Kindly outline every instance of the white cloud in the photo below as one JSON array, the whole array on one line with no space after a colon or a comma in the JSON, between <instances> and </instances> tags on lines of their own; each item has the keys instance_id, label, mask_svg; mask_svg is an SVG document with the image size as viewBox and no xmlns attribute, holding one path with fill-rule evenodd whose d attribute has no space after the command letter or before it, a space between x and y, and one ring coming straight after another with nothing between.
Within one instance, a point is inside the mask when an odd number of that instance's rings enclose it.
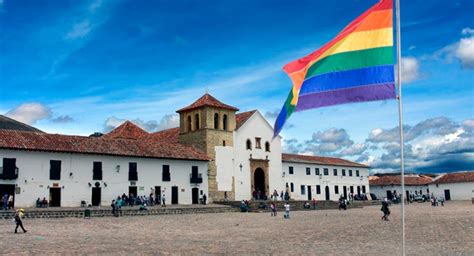
<instances>
[{"instance_id":1,"label":"white cloud","mask_svg":"<svg viewBox=\"0 0 474 256\"><path fill-rule=\"evenodd\" d=\"M179 125L179 116L176 114L169 114L171 115L166 115L161 119L159 124L156 130L158 131L167 129L172 128L178 127Z\"/></svg>"},{"instance_id":2,"label":"white cloud","mask_svg":"<svg viewBox=\"0 0 474 256\"><path fill-rule=\"evenodd\" d=\"M46 119L50 117L52 113L51 109L47 106L40 103L24 103L12 110L6 113L6 117L7 116L21 122L31 125L35 124L38 120Z\"/></svg>"},{"instance_id":3,"label":"white cloud","mask_svg":"<svg viewBox=\"0 0 474 256\"><path fill-rule=\"evenodd\" d=\"M82 38L88 35L92 28L90 22L87 20L85 20L78 23L74 24L72 30L67 33L66 38L67 39L73 40L75 39Z\"/></svg>"},{"instance_id":4,"label":"white cloud","mask_svg":"<svg viewBox=\"0 0 474 256\"><path fill-rule=\"evenodd\" d=\"M458 59L461 63L464 68L474 69L474 29L467 27L462 30L461 34L468 37L461 38L458 42L448 45L437 51L432 55L432 58L437 59L443 59L449 63L453 61L453 59Z\"/></svg>"},{"instance_id":5,"label":"white cloud","mask_svg":"<svg viewBox=\"0 0 474 256\"><path fill-rule=\"evenodd\" d=\"M402 57L401 62L401 67L402 73L401 71L402 77L402 82L405 83L409 83L417 80L420 78L419 69L419 63L417 59L413 57Z\"/></svg>"},{"instance_id":6,"label":"white cloud","mask_svg":"<svg viewBox=\"0 0 474 256\"><path fill-rule=\"evenodd\" d=\"M175 114L172 114L163 116L159 123L155 120L145 121L139 118L131 120L132 122L148 132L154 132L171 128L178 127L179 125L179 116ZM106 119L104 123L104 132L108 132L119 126L124 123L128 119L123 119L113 116Z\"/></svg>"},{"instance_id":7,"label":"white cloud","mask_svg":"<svg viewBox=\"0 0 474 256\"><path fill-rule=\"evenodd\" d=\"M467 35L474 34L474 29L472 29L468 27L464 28L461 32L463 35Z\"/></svg>"},{"instance_id":8,"label":"white cloud","mask_svg":"<svg viewBox=\"0 0 474 256\"><path fill-rule=\"evenodd\" d=\"M364 143L356 143L351 146L344 149L340 152L340 155L345 156L350 156L359 155L363 153L367 148L367 145Z\"/></svg>"},{"instance_id":9,"label":"white cloud","mask_svg":"<svg viewBox=\"0 0 474 256\"><path fill-rule=\"evenodd\" d=\"M469 37L471 38L465 38L461 39L457 48L455 52L455 56L459 59L464 67L469 68L474 68L474 36Z\"/></svg>"}]
</instances>

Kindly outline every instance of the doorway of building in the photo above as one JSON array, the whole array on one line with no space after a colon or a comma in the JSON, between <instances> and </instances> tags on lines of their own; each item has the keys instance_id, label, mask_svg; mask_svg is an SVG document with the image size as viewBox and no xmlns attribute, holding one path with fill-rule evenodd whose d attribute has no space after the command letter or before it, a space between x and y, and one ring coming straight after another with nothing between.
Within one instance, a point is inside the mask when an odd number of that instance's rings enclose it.
<instances>
[{"instance_id":1,"label":"doorway of building","mask_svg":"<svg viewBox=\"0 0 474 256\"><path fill-rule=\"evenodd\" d=\"M311 186L307 186L307 189L308 193L307 191L308 198L307 198L310 202L312 199L312 193Z\"/></svg>"},{"instance_id":2,"label":"doorway of building","mask_svg":"<svg viewBox=\"0 0 474 256\"><path fill-rule=\"evenodd\" d=\"M171 204L178 204L179 200L178 202L178 186L172 186Z\"/></svg>"},{"instance_id":3,"label":"doorway of building","mask_svg":"<svg viewBox=\"0 0 474 256\"><path fill-rule=\"evenodd\" d=\"M388 200L392 200L393 197L392 192L391 190L387 190L386 193L387 198Z\"/></svg>"},{"instance_id":4,"label":"doorway of building","mask_svg":"<svg viewBox=\"0 0 474 256\"><path fill-rule=\"evenodd\" d=\"M134 197L138 196L137 195L137 187L135 186L129 186L129 192L128 194L129 198Z\"/></svg>"},{"instance_id":5,"label":"doorway of building","mask_svg":"<svg viewBox=\"0 0 474 256\"><path fill-rule=\"evenodd\" d=\"M92 206L100 206L101 200L101 188L99 187L93 187L92 190L92 197L91 202Z\"/></svg>"},{"instance_id":6,"label":"doorway of building","mask_svg":"<svg viewBox=\"0 0 474 256\"><path fill-rule=\"evenodd\" d=\"M360 196L361 188L360 186L357 186L357 195Z\"/></svg>"},{"instance_id":7,"label":"doorway of building","mask_svg":"<svg viewBox=\"0 0 474 256\"><path fill-rule=\"evenodd\" d=\"M155 186L155 203L157 204L161 204L161 186Z\"/></svg>"},{"instance_id":8,"label":"doorway of building","mask_svg":"<svg viewBox=\"0 0 474 256\"><path fill-rule=\"evenodd\" d=\"M266 196L265 185L265 174L262 168L257 168L254 173L254 188L256 192L260 191L260 198L257 199L262 199L265 194Z\"/></svg>"},{"instance_id":9,"label":"doorway of building","mask_svg":"<svg viewBox=\"0 0 474 256\"><path fill-rule=\"evenodd\" d=\"M49 197L50 207L60 207L61 205L61 188L57 187L50 187L50 193Z\"/></svg>"},{"instance_id":10,"label":"doorway of building","mask_svg":"<svg viewBox=\"0 0 474 256\"><path fill-rule=\"evenodd\" d=\"M13 206L14 208L15 200L15 185L0 184L0 198L4 198L2 197L6 194L11 195L13 195ZM4 202L0 202L0 204L2 203Z\"/></svg>"},{"instance_id":11,"label":"doorway of building","mask_svg":"<svg viewBox=\"0 0 474 256\"><path fill-rule=\"evenodd\" d=\"M329 201L330 199L330 193L329 186L326 186L325 189L325 200Z\"/></svg>"},{"instance_id":12,"label":"doorway of building","mask_svg":"<svg viewBox=\"0 0 474 256\"><path fill-rule=\"evenodd\" d=\"M192 188L192 204L198 204L199 202L199 188Z\"/></svg>"},{"instance_id":13,"label":"doorway of building","mask_svg":"<svg viewBox=\"0 0 474 256\"><path fill-rule=\"evenodd\" d=\"M344 199L347 199L347 187L345 186L343 186L343 195Z\"/></svg>"},{"instance_id":14,"label":"doorway of building","mask_svg":"<svg viewBox=\"0 0 474 256\"><path fill-rule=\"evenodd\" d=\"M450 194L450 190L449 189L445 189L444 192L444 196L446 201L452 200L451 199Z\"/></svg>"}]
</instances>

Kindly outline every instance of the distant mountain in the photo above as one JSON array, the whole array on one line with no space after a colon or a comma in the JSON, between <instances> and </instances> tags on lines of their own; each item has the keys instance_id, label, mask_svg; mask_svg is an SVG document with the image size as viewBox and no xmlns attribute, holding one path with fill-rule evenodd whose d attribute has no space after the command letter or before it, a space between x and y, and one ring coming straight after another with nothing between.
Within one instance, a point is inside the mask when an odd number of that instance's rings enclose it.
<instances>
[{"instance_id":1,"label":"distant mountain","mask_svg":"<svg viewBox=\"0 0 474 256\"><path fill-rule=\"evenodd\" d=\"M3 115L0 115L0 129L12 130L25 131L35 132L39 132L43 133L43 131L31 126L15 120L10 118Z\"/></svg>"}]
</instances>

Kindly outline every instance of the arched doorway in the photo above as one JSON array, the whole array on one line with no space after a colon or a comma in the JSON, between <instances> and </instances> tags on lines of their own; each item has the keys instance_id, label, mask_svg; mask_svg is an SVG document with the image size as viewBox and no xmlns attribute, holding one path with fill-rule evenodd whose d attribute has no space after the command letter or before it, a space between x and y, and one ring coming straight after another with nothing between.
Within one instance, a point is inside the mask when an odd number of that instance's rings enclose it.
<instances>
[{"instance_id":1,"label":"arched doorway","mask_svg":"<svg viewBox=\"0 0 474 256\"><path fill-rule=\"evenodd\" d=\"M329 201L330 199L330 195L329 186L326 186L325 189L325 200Z\"/></svg>"},{"instance_id":2,"label":"arched doorway","mask_svg":"<svg viewBox=\"0 0 474 256\"><path fill-rule=\"evenodd\" d=\"M265 174L262 168L257 168L254 173L254 188L256 192L260 191L260 199L263 198L264 195L266 195L265 186Z\"/></svg>"}]
</instances>

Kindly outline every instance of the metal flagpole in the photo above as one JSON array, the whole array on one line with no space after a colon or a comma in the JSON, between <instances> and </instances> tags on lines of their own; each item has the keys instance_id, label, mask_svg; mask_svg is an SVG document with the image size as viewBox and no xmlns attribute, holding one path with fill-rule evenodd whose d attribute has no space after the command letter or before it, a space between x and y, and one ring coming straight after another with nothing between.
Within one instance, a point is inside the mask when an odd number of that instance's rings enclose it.
<instances>
[{"instance_id":1,"label":"metal flagpole","mask_svg":"<svg viewBox=\"0 0 474 256\"><path fill-rule=\"evenodd\" d=\"M402 188L401 197L402 227L402 256L406 256L405 238L405 194L406 196L405 187L405 182L404 178L405 174L404 169L404 145L403 122L402 99L402 92L401 88L402 84L401 77L401 43L400 10L400 4L399 0L396 0L396 19L397 55L397 64L398 98L399 121L400 143L400 156L401 178L401 184Z\"/></svg>"}]
</instances>

